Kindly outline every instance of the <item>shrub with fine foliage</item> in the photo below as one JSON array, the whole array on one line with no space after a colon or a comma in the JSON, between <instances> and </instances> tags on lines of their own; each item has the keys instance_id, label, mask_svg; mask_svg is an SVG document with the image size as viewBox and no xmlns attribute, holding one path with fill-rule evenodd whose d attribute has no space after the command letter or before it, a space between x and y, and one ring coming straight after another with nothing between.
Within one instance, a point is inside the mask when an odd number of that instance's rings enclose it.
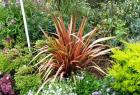
<instances>
[{"instance_id":1,"label":"shrub with fine foliage","mask_svg":"<svg viewBox=\"0 0 140 95\"><path fill-rule=\"evenodd\" d=\"M139 79L140 75L140 43L135 43L133 44L127 44L126 48L123 51L119 50L113 50L113 53L112 57L113 57L115 61L115 65L109 70L110 75L114 77L115 81L112 85L113 85L114 89L118 91L124 95L128 94L129 92L129 94L138 95L140 94L140 77Z\"/></svg>"}]
</instances>

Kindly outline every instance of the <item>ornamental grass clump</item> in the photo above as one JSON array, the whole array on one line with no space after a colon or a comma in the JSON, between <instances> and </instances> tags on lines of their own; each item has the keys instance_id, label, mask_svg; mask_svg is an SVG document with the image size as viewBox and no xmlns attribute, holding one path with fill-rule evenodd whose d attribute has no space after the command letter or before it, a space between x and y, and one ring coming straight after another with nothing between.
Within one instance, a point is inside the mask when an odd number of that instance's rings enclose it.
<instances>
[{"instance_id":1,"label":"ornamental grass clump","mask_svg":"<svg viewBox=\"0 0 140 95\"><path fill-rule=\"evenodd\" d=\"M80 26L78 32L75 26L75 22L76 22L73 16L71 16L70 25L69 23L68 28L65 27L64 22L62 17L59 17L53 16L53 18L56 30L56 33L53 33L54 36L49 37L45 32L45 36L47 37L46 45L44 45L40 50L39 48L39 53L35 56L31 62L41 55L44 54L42 55L46 54L46 56L40 60L36 65L35 63L35 67L37 67L38 72L42 75L42 79L45 81L51 78L56 79L56 77L60 76L60 78L65 78L70 76L72 72L76 73L77 70L85 69L87 64L91 64L94 63L94 66L92 66L101 72L101 73L105 74L105 73L98 65L93 62L94 58L98 57L99 56L107 54L111 50L108 45L101 44L100 42L114 38L115 37L108 37L102 38L95 40L96 33L98 29L96 28L84 35L84 28L86 24L87 18L85 17L84 16Z\"/></svg>"}]
</instances>

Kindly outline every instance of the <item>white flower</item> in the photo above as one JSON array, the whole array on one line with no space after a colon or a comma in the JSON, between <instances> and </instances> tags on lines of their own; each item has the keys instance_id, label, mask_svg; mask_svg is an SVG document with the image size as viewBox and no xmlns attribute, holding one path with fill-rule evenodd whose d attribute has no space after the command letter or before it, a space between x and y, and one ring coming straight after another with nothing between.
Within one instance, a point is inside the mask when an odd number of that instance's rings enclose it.
<instances>
[{"instance_id":1,"label":"white flower","mask_svg":"<svg viewBox=\"0 0 140 95\"><path fill-rule=\"evenodd\" d=\"M86 83L89 83L89 81L86 81Z\"/></svg>"},{"instance_id":2,"label":"white flower","mask_svg":"<svg viewBox=\"0 0 140 95\"><path fill-rule=\"evenodd\" d=\"M26 95L34 95L33 92L35 91L29 90L28 94Z\"/></svg>"},{"instance_id":3,"label":"white flower","mask_svg":"<svg viewBox=\"0 0 140 95\"><path fill-rule=\"evenodd\" d=\"M52 87L51 83L49 86L49 89L53 88Z\"/></svg>"},{"instance_id":4,"label":"white flower","mask_svg":"<svg viewBox=\"0 0 140 95\"><path fill-rule=\"evenodd\" d=\"M77 76L76 75L77 79L82 80L85 78L82 76Z\"/></svg>"}]
</instances>

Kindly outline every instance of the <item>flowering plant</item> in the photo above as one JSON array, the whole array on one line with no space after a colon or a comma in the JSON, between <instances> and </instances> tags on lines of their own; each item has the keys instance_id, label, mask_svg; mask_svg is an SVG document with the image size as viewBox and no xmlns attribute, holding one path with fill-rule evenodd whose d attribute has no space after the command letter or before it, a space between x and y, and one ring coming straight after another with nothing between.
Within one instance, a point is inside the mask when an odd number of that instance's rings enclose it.
<instances>
[{"instance_id":1,"label":"flowering plant","mask_svg":"<svg viewBox=\"0 0 140 95\"><path fill-rule=\"evenodd\" d=\"M15 93L12 86L12 82L13 82L10 75L9 74L5 74L0 80L0 91L2 94L3 95L15 95Z\"/></svg>"}]
</instances>

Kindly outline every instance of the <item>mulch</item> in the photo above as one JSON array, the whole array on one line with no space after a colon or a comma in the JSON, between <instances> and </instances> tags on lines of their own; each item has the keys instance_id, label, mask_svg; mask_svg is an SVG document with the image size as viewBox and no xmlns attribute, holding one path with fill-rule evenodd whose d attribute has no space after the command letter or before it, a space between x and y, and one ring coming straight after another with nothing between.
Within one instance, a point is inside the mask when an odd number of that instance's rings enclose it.
<instances>
[{"instance_id":1,"label":"mulch","mask_svg":"<svg viewBox=\"0 0 140 95\"><path fill-rule=\"evenodd\" d=\"M103 71L107 73L107 69L111 67L112 66L111 57L110 59L109 55L103 55L105 56L101 56L93 60ZM92 64L89 64L85 67L88 67L87 70L99 78L102 78L106 76L106 75L102 73L98 70L95 68L90 65ZM94 63L93 66L95 66Z\"/></svg>"}]
</instances>

